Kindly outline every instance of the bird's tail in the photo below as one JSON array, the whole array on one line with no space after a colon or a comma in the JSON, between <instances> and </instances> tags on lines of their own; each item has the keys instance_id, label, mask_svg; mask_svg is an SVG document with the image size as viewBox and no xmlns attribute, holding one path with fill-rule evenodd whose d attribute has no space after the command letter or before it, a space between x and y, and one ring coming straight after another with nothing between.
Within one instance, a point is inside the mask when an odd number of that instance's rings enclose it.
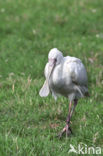
<instances>
[{"instance_id":1,"label":"bird's tail","mask_svg":"<svg viewBox=\"0 0 103 156\"><path fill-rule=\"evenodd\" d=\"M85 86L80 86L76 85L75 88L79 93L81 96L82 97L86 96L87 97L91 96L90 95L88 91L88 88Z\"/></svg>"},{"instance_id":2,"label":"bird's tail","mask_svg":"<svg viewBox=\"0 0 103 156\"><path fill-rule=\"evenodd\" d=\"M75 89L80 93L81 97L84 97L84 95L81 90L80 87L81 86L77 86L76 84Z\"/></svg>"}]
</instances>

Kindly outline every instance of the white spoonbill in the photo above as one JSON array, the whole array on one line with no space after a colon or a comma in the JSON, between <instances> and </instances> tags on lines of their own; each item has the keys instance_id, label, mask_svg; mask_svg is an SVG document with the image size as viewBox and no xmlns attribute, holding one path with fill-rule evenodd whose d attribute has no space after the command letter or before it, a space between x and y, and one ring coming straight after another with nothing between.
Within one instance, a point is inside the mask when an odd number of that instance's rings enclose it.
<instances>
[{"instance_id":1,"label":"white spoonbill","mask_svg":"<svg viewBox=\"0 0 103 156\"><path fill-rule=\"evenodd\" d=\"M51 49L48 55L48 62L45 67L44 74L45 72L45 77L46 79L39 93L39 94L41 97L45 97L49 95L50 91L51 92L54 98L57 99L57 96L60 95L67 97L70 102L69 105L69 111L68 116L66 121L66 125L63 129L59 134L58 136L61 137L66 131L66 136L70 135L72 132L70 126L70 122L72 114L77 104L79 98L86 96L89 96L88 90L88 86L87 73L85 68L81 60L75 57L71 57L69 56L63 57L63 53L56 48L52 48L54 49ZM71 110L72 102L75 102L72 108Z\"/></svg>"}]
</instances>

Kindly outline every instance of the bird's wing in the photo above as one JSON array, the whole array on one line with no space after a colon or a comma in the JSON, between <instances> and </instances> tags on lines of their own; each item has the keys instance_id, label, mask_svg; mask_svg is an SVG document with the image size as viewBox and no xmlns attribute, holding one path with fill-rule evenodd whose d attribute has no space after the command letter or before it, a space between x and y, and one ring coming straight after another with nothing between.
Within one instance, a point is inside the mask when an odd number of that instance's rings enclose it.
<instances>
[{"instance_id":1,"label":"bird's wing","mask_svg":"<svg viewBox=\"0 0 103 156\"><path fill-rule=\"evenodd\" d=\"M73 57L66 57L65 61L67 68L68 71L69 69L70 76L72 80L72 82L73 82L78 85L87 86L87 81L88 83L87 77L87 73L85 67L80 59Z\"/></svg>"},{"instance_id":2,"label":"bird's wing","mask_svg":"<svg viewBox=\"0 0 103 156\"><path fill-rule=\"evenodd\" d=\"M84 95L86 96L90 95L88 93L88 89L87 85L88 87L87 73L85 67L80 59L73 57L67 57L65 60L65 64L66 72L70 74L67 75L71 78L71 80L74 85L75 90L76 90L80 93L81 97L84 97Z\"/></svg>"}]
</instances>

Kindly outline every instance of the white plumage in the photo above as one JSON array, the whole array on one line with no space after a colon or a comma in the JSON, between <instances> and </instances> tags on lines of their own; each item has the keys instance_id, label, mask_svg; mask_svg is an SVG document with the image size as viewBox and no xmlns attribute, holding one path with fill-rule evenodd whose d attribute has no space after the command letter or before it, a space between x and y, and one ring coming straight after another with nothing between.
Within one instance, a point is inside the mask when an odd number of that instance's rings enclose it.
<instances>
[{"instance_id":1,"label":"white plumage","mask_svg":"<svg viewBox=\"0 0 103 156\"><path fill-rule=\"evenodd\" d=\"M81 60L75 57L71 57L69 56L63 57L63 54L57 48L51 49L48 55L48 63L46 64L44 72L46 80L45 80L44 84L39 93L39 94L41 97L45 97L49 95L50 91L56 100L58 95L62 95L68 98L70 102L69 105L69 113L66 121L66 125L59 135L60 138L64 132L66 132L66 136L70 135L72 132L70 126L70 122L72 114L77 104L79 98L90 95L89 94L88 91L88 86L87 73L85 68ZM71 111L72 101L74 102L74 105Z\"/></svg>"},{"instance_id":2,"label":"white plumage","mask_svg":"<svg viewBox=\"0 0 103 156\"><path fill-rule=\"evenodd\" d=\"M86 95L87 95L88 91L87 84L88 83L87 79L87 75L86 70L81 60L77 58L68 56L67 57L63 57L62 53L57 49L55 48L50 51L48 56L49 62L46 64L44 73L45 73L46 80L44 85L42 89L40 91L40 96L43 97L48 96L49 92L51 91L55 99L56 99L58 95L62 95L69 98L70 100L71 101L75 99L75 98L77 99ZM50 59L51 61L56 60L56 61L54 64L54 66L50 65ZM48 77L49 73L51 75ZM52 68L52 71L51 69L49 68ZM50 71L51 70L51 74Z\"/></svg>"}]
</instances>

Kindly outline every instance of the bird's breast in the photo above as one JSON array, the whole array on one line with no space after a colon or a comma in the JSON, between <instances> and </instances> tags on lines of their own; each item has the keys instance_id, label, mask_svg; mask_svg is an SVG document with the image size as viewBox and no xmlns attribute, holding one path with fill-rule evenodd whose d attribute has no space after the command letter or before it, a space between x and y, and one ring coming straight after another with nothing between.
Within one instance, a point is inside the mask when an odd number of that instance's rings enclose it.
<instances>
[{"instance_id":1,"label":"bird's breast","mask_svg":"<svg viewBox=\"0 0 103 156\"><path fill-rule=\"evenodd\" d=\"M49 84L51 89L58 93L65 93L70 92L68 91L72 89L70 89L71 87L71 78L68 73L69 72L64 71L61 67L62 66L59 66L54 69L50 78Z\"/></svg>"}]
</instances>

